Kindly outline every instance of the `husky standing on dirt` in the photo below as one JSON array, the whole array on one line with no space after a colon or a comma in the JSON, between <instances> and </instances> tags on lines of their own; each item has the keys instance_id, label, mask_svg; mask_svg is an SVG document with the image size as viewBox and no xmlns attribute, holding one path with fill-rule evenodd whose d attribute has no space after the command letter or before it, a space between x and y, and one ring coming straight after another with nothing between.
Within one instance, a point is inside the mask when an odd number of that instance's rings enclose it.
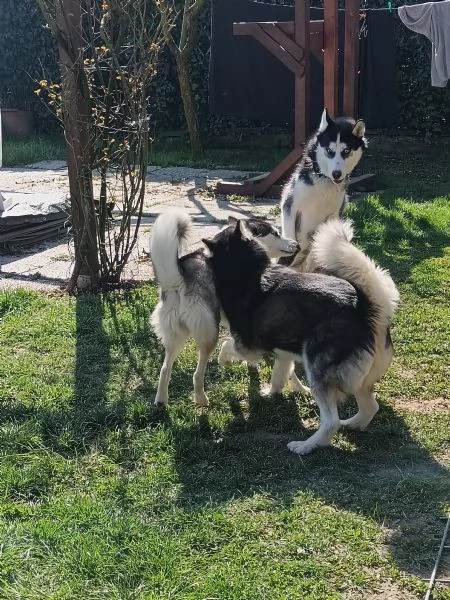
<instances>
[{"instance_id":1,"label":"husky standing on dirt","mask_svg":"<svg viewBox=\"0 0 450 600\"><path fill-rule=\"evenodd\" d=\"M346 117L331 119L325 109L318 129L307 142L303 156L292 177L283 189L281 201L282 236L299 241L300 250L293 259L289 258L279 261L293 267L300 271L304 270L303 264L310 247L311 237L321 223L325 222L328 218L341 215L346 201L346 190L350 175L360 160L364 151L367 147L367 141L364 136L366 127L362 120L355 121Z\"/></svg>"}]
</instances>

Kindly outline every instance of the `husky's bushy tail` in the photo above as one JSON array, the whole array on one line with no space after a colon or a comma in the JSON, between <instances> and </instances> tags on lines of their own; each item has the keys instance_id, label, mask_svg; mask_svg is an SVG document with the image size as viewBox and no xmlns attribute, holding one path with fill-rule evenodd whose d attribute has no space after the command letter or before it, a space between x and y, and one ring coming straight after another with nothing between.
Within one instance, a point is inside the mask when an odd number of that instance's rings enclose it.
<instances>
[{"instance_id":1,"label":"husky's bushy tail","mask_svg":"<svg viewBox=\"0 0 450 600\"><path fill-rule=\"evenodd\" d=\"M169 208L162 213L157 219L152 229L150 247L151 258L159 287L165 291L178 288L182 284L183 280L179 267L178 259L180 254L186 247L192 231L192 223L188 215L182 210L175 208Z\"/></svg>"},{"instance_id":2,"label":"husky's bushy tail","mask_svg":"<svg viewBox=\"0 0 450 600\"><path fill-rule=\"evenodd\" d=\"M379 312L378 324L383 327L389 326L400 300L399 293L388 271L379 267L368 257L352 243L353 235L353 227L350 221L336 218L327 221L319 226L314 236L311 250L312 258L319 267L331 274L349 281L360 289Z\"/></svg>"}]
</instances>

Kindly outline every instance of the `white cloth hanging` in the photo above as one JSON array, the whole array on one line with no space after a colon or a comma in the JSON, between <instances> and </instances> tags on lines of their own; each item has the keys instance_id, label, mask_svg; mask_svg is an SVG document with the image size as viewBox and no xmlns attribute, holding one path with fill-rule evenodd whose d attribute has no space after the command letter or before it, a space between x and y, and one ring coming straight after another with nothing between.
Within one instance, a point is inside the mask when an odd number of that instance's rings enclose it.
<instances>
[{"instance_id":1,"label":"white cloth hanging","mask_svg":"<svg viewBox=\"0 0 450 600\"><path fill-rule=\"evenodd\" d=\"M444 0L442 1L398 7L398 14L404 25L413 31L424 35L432 42L431 77L432 86L439 87L445 87L450 77L450 0Z\"/></svg>"}]
</instances>

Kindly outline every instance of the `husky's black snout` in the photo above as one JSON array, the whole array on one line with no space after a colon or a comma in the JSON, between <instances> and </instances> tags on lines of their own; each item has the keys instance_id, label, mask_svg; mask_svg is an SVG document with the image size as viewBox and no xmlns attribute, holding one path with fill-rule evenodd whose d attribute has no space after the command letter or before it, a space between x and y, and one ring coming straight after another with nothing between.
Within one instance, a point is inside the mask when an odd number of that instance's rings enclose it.
<instances>
[{"instance_id":1,"label":"husky's black snout","mask_svg":"<svg viewBox=\"0 0 450 600\"><path fill-rule=\"evenodd\" d=\"M338 170L333 170L332 172L332 176L335 182L340 182L342 178L342 171Z\"/></svg>"}]
</instances>

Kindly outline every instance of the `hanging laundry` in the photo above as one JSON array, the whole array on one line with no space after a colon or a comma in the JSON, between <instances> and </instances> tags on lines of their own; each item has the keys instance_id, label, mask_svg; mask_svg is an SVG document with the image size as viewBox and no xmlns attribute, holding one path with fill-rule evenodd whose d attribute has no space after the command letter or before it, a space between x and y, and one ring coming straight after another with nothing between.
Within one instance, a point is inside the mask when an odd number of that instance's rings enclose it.
<instances>
[{"instance_id":1,"label":"hanging laundry","mask_svg":"<svg viewBox=\"0 0 450 600\"><path fill-rule=\"evenodd\" d=\"M445 87L450 77L450 0L444 0L442 1L398 7L398 13L400 18L406 27L417 33L425 35L432 42L431 77L431 82L433 87Z\"/></svg>"}]
</instances>

